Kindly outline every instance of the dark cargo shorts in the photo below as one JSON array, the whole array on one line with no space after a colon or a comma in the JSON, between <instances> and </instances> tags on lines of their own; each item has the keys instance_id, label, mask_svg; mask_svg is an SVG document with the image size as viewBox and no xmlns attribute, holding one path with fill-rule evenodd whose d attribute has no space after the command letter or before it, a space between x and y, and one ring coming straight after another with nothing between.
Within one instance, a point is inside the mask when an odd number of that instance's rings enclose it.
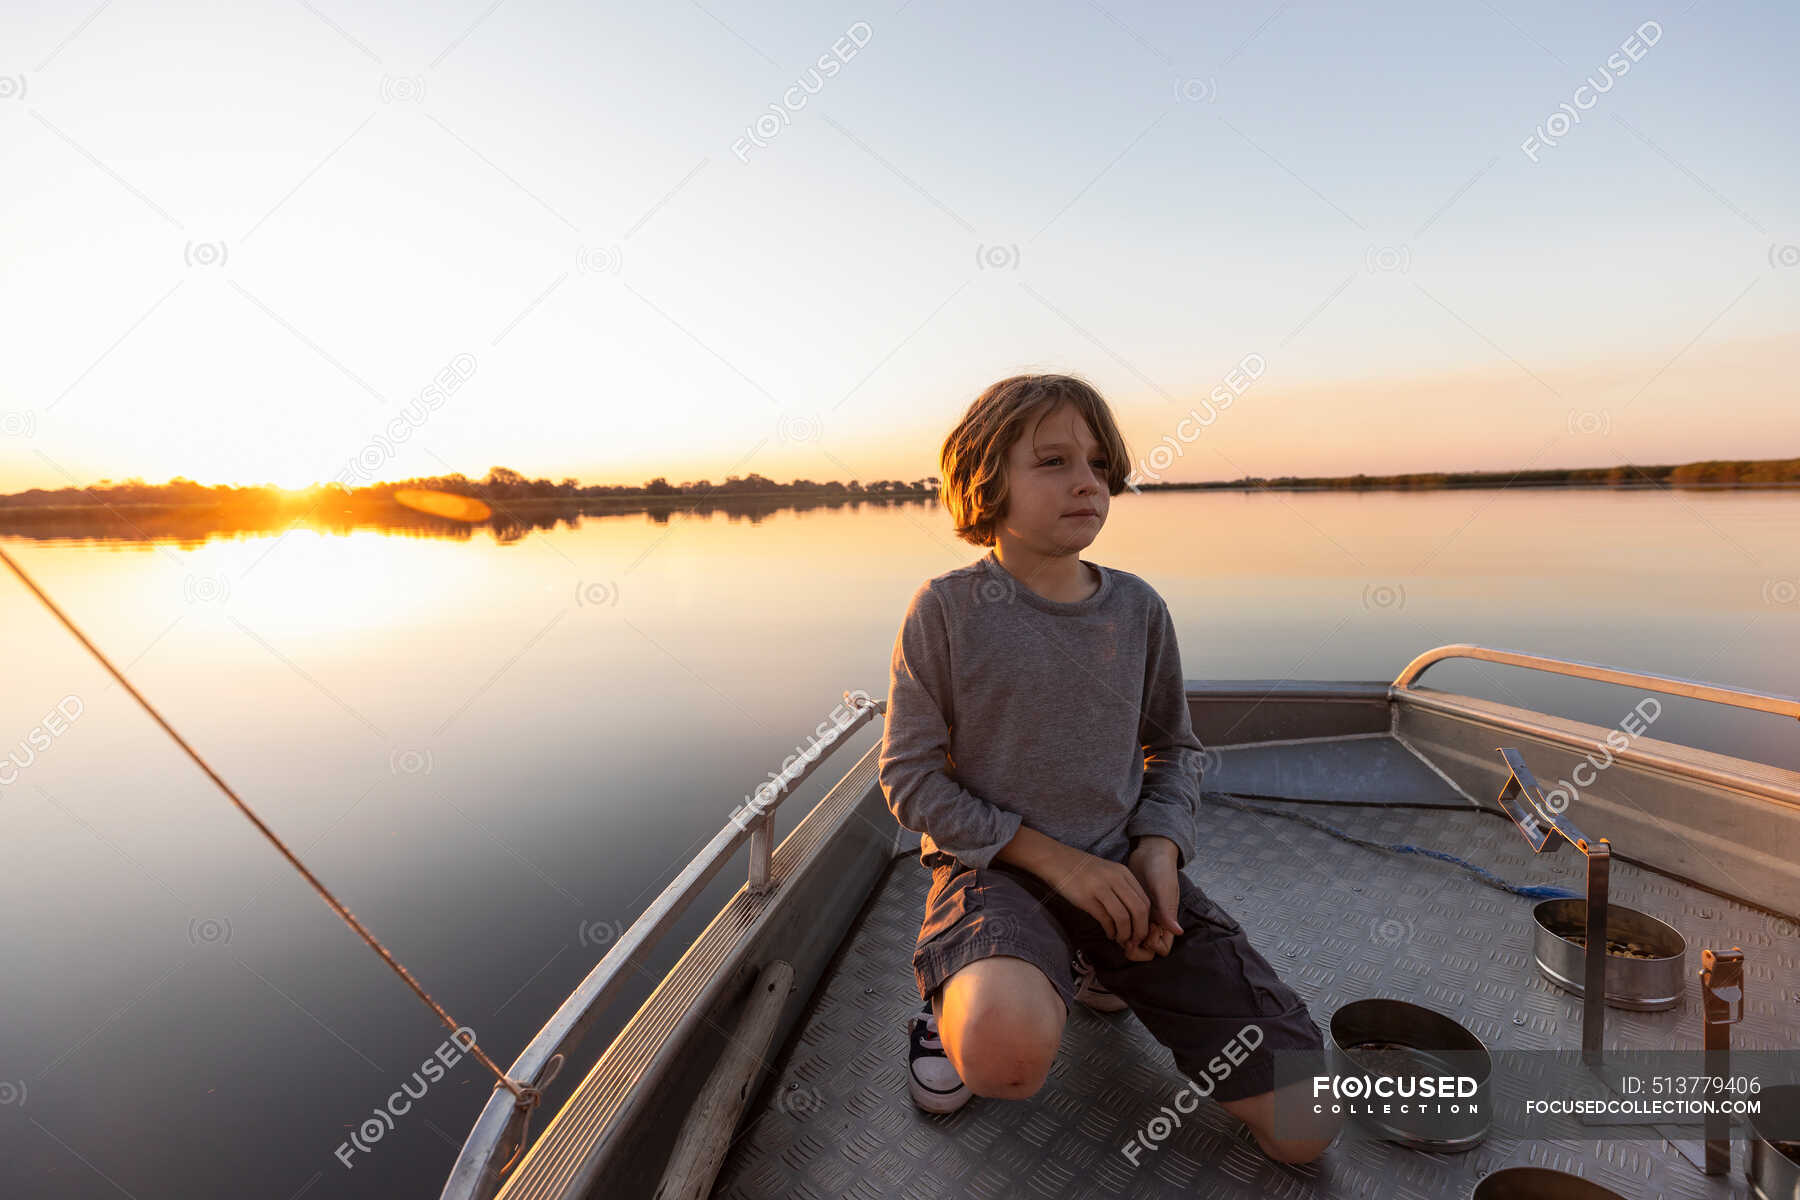
<instances>
[{"instance_id":1,"label":"dark cargo shorts","mask_svg":"<svg viewBox=\"0 0 1800 1200\"><path fill-rule=\"evenodd\" d=\"M1063 898L1035 875L1004 863L977 869L939 855L913 959L921 999L927 998L958 970L976 960L999 955L1021 958L1041 968L1068 1007L1074 1003L1073 952L1082 950L1100 982L1124 1000L1150 1033L1172 1053L1177 1069L1194 1080L1210 1081L1214 1100L1238 1100L1274 1090L1274 1051L1322 1051L1323 1039L1306 1006L1249 941L1239 923L1183 874L1177 919L1183 930L1167 955L1131 962L1095 919Z\"/></svg>"}]
</instances>

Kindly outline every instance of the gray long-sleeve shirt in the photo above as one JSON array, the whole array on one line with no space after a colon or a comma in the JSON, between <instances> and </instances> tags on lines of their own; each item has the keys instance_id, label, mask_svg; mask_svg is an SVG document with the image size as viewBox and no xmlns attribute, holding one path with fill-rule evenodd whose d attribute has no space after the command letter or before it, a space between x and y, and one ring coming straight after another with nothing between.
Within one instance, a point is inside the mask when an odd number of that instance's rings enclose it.
<instances>
[{"instance_id":1,"label":"gray long-sleeve shirt","mask_svg":"<svg viewBox=\"0 0 1800 1200\"><path fill-rule=\"evenodd\" d=\"M925 581L913 594L894 646L878 778L899 824L922 834L921 860L930 866L941 852L969 866L987 866L1023 823L1069 846L1116 861L1125 861L1133 838L1156 834L1173 840L1183 866L1194 856L1203 747L1192 730L1174 627L1165 602L1141 576L1095 564L1102 581L1089 598L1068 604L1041 597L1011 575L991 550L979 560Z\"/></svg>"}]
</instances>

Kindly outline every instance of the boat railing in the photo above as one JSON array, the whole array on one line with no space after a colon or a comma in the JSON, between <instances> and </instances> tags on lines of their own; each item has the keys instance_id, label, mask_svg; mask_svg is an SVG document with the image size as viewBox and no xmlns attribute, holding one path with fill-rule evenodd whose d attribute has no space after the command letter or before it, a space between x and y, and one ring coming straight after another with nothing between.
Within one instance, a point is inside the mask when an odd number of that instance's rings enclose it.
<instances>
[{"instance_id":1,"label":"boat railing","mask_svg":"<svg viewBox=\"0 0 1800 1200\"><path fill-rule=\"evenodd\" d=\"M507 1075L542 1089L561 1067L564 1057L574 1052L624 986L636 976L640 958L659 943L691 903L747 840L749 845L747 890L756 893L769 890L775 814L780 805L862 726L878 713L885 714L887 703L859 691L844 693L848 716L820 729L820 736L806 752L792 758L739 809L628 928L515 1059ZM497 1192L505 1173L522 1155L529 1111L519 1108L511 1092L497 1085L466 1140L441 1194L441 1200L487 1200Z\"/></svg>"},{"instance_id":2,"label":"boat railing","mask_svg":"<svg viewBox=\"0 0 1800 1200\"><path fill-rule=\"evenodd\" d=\"M1414 684L1428 667L1448 659L1471 659L1532 669L1554 674L1627 686L1800 719L1800 698L1702 682L1686 678L1626 670L1578 660L1553 658L1529 653L1468 644L1448 644L1423 652L1412 660L1394 680L1390 690L1394 698L1418 694Z\"/></svg>"}]
</instances>

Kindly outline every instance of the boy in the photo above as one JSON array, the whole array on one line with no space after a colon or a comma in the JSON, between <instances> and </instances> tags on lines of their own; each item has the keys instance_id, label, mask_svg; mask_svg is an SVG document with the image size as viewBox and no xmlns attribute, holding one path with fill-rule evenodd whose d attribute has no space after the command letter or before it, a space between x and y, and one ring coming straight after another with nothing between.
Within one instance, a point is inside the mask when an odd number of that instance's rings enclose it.
<instances>
[{"instance_id":1,"label":"boy","mask_svg":"<svg viewBox=\"0 0 1800 1200\"><path fill-rule=\"evenodd\" d=\"M1250 1127L1266 1155L1283 1162L1311 1162L1331 1141L1336 1125L1317 1125L1318 1138L1275 1137L1271 1050L1322 1049L1322 1039L1304 1004L1248 942L1239 924L1180 871L1195 855L1201 745L1192 731L1173 623L1162 599L1143 578L1078 558L1094 540L1127 477L1128 454L1105 401L1085 381L1062 375L1027 375L1000 380L975 400L941 448L941 494L960 538L990 548L986 557L927 581L914 592L894 647L879 778L898 823L922 834L921 862L934 872L913 962L923 1007L910 1021L911 1090L928 1112L955 1112L973 1095L1024 1099L1039 1090L1055 1058L1069 1007L1076 998L1102 1010L1129 1006L1190 1078L1212 1080L1211 1096ZM1236 1063L1218 1078L1222 1050Z\"/></svg>"}]
</instances>

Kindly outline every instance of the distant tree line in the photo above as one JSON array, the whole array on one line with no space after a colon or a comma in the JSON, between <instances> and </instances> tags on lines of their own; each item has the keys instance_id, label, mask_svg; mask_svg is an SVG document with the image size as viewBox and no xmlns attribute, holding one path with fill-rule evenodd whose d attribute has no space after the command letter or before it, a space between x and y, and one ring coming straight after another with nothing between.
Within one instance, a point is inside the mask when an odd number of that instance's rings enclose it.
<instances>
[{"instance_id":1,"label":"distant tree line","mask_svg":"<svg viewBox=\"0 0 1800 1200\"><path fill-rule=\"evenodd\" d=\"M1800 483L1800 458L1765 460L1714 460L1674 465L1623 465L1587 468L1551 468L1521 471L1441 472L1382 475L1358 474L1344 477L1248 476L1234 480L1202 483L1145 483L1140 490L1243 489L1247 488L1406 489L1512 486L1746 485Z\"/></svg>"},{"instance_id":2,"label":"distant tree line","mask_svg":"<svg viewBox=\"0 0 1800 1200\"><path fill-rule=\"evenodd\" d=\"M494 499L630 497L636 498L662 496L710 497L776 494L841 495L851 496L904 494L938 490L938 479L929 477L911 481L877 480L865 484L856 480L819 482L798 477L786 485L754 472L744 476L732 475L716 484L704 479L671 484L665 476L658 476L640 485L606 484L584 485L569 477L556 484L545 478L531 480L508 468L495 466L482 481L472 481L459 474L373 485L387 491L405 487L434 489Z\"/></svg>"},{"instance_id":3,"label":"distant tree line","mask_svg":"<svg viewBox=\"0 0 1800 1200\"><path fill-rule=\"evenodd\" d=\"M495 466L479 481L459 473L380 482L350 489L338 484L316 484L298 492L303 496L334 488L359 501L387 499L400 489L435 490L493 500L531 500L669 497L712 498L762 495L872 497L936 493L938 479L815 482L800 478L784 484L755 473L728 476L723 482L685 481L677 485L660 475L640 485L582 484L570 476L556 483L547 478L530 479L509 467ZM120 482L105 479L88 488L34 489L0 497L0 507L19 508L110 505L219 506L244 507L292 505L296 492L268 485L203 485L178 475L165 484L150 484L136 477Z\"/></svg>"},{"instance_id":4,"label":"distant tree line","mask_svg":"<svg viewBox=\"0 0 1800 1200\"><path fill-rule=\"evenodd\" d=\"M391 502L392 493L403 488L437 490L492 500L566 500L775 496L871 497L936 495L939 479L820 482L802 478L783 484L754 472L715 483L704 479L672 484L662 475L638 485L584 484L569 476L556 483L546 478L529 479L511 468L494 466L483 479L472 480L460 473L381 482L348 489L338 484L317 484L299 491L266 485L204 485L178 475L165 484L150 484L136 477L120 482L105 479L88 488L35 489L0 496L0 509L61 508L140 505L247 508L290 507L326 490L339 490L360 503ZM1200 483L1143 483L1140 490L1260 489L1264 488L1385 489L1429 489L1508 486L1747 486L1800 483L1800 458L1761 460L1713 460L1673 465L1633 465L1506 472L1443 472L1333 477L1249 476L1235 480Z\"/></svg>"}]
</instances>

